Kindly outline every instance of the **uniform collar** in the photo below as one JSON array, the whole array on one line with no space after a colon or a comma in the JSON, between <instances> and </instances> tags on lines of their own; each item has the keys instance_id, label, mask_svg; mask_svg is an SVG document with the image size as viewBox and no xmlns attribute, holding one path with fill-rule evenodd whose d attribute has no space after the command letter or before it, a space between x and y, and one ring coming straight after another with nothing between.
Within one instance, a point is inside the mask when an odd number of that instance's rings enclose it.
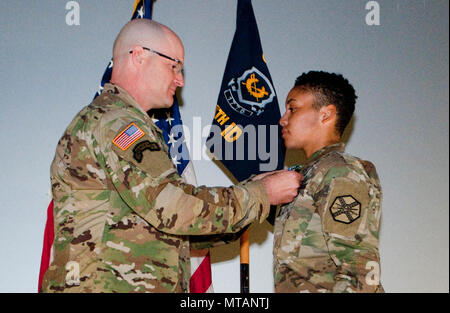
<instances>
[{"instance_id":1,"label":"uniform collar","mask_svg":"<svg viewBox=\"0 0 450 313\"><path fill-rule=\"evenodd\" d=\"M343 152L345 151L345 144L340 142L339 143L333 144L325 147L317 151L310 156L306 162L306 164L310 164L312 163L323 156L329 153L334 151Z\"/></svg>"}]
</instances>

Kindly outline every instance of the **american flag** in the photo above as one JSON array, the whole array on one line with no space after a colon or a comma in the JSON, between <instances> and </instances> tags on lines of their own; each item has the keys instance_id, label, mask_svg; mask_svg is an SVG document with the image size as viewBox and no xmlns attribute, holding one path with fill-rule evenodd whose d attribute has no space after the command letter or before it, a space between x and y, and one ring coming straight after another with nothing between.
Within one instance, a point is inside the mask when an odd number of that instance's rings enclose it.
<instances>
[{"instance_id":1,"label":"american flag","mask_svg":"<svg viewBox=\"0 0 450 313\"><path fill-rule=\"evenodd\" d=\"M135 142L145 135L145 133L137 126L133 123L132 123L126 127L119 135L114 138L113 143L121 149L121 150L125 150Z\"/></svg>"},{"instance_id":2,"label":"american flag","mask_svg":"<svg viewBox=\"0 0 450 313\"><path fill-rule=\"evenodd\" d=\"M190 160L188 151L185 144L175 144L178 140L184 141L183 134L173 132L172 128L177 125L182 125L177 99L174 95L174 102L171 108L163 110L152 110L147 113L153 118L156 125L162 130L164 139L169 148L174 165L176 165L178 173L184 178L186 182L193 185L197 184L192 162ZM209 249L203 250L191 250L191 268L190 293L200 293L213 292ZM43 276L52 260L52 247L54 235L53 214L53 201L51 201L47 210L47 220L44 235L44 240L39 279L38 292L41 288ZM151 18L153 0L136 0L131 19L140 18ZM140 134L137 126L134 124L129 126L120 134L114 139L121 148L126 145ZM113 65L112 58L104 73L98 90L94 96L94 100L102 92L104 85L110 81ZM173 148L178 145L178 152Z\"/></svg>"}]
</instances>

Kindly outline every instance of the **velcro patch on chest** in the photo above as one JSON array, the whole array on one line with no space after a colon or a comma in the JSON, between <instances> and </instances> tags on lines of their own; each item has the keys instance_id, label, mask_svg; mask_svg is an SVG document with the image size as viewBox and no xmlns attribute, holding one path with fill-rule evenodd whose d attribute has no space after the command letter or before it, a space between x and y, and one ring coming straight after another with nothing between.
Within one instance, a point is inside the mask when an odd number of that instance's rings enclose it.
<instances>
[{"instance_id":1,"label":"velcro patch on chest","mask_svg":"<svg viewBox=\"0 0 450 313\"><path fill-rule=\"evenodd\" d=\"M128 148L146 134L145 133L145 132L138 127L135 123L130 123L127 127L114 138L112 142L123 151L127 150Z\"/></svg>"}]
</instances>

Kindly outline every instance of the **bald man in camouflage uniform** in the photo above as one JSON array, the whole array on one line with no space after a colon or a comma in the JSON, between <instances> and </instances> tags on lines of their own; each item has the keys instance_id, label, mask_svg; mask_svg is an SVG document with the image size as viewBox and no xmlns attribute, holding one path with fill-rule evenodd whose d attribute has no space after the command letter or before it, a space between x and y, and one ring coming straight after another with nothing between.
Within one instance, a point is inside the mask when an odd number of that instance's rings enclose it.
<instances>
[{"instance_id":1,"label":"bald man in camouflage uniform","mask_svg":"<svg viewBox=\"0 0 450 313\"><path fill-rule=\"evenodd\" d=\"M184 85L181 69L184 52L181 40L168 28L153 21L141 19L129 22L122 30L115 42L113 51L114 63L111 84L106 84L103 93L76 116L59 141L51 170L55 222L54 257L43 279L42 292L188 292L190 275L189 236L237 232L252 221L262 222L267 216L270 204L290 202L297 193L300 175L286 172L273 174L265 181L249 182L227 188L196 187L186 184L178 174L170 158L161 131L146 113L149 109L171 107L176 88Z\"/></svg>"},{"instance_id":2,"label":"bald man in camouflage uniform","mask_svg":"<svg viewBox=\"0 0 450 313\"><path fill-rule=\"evenodd\" d=\"M305 175L297 197L291 204L282 206L275 221L274 236L274 279L276 292L384 292L380 281L379 234L382 196L380 182L374 166L371 162L354 157L344 152L344 144L338 142L353 113L356 97L353 87L340 75L318 72L309 72L298 77L286 100L286 112L279 122L283 127L282 133L287 148L304 150L307 159L306 163L295 169Z\"/></svg>"}]
</instances>

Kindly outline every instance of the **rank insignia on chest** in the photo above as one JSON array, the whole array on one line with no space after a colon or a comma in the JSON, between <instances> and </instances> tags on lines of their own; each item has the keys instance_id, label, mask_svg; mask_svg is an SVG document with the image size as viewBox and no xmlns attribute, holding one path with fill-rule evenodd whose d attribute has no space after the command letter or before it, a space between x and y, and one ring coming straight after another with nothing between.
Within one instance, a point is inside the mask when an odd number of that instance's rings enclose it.
<instances>
[{"instance_id":1,"label":"rank insignia on chest","mask_svg":"<svg viewBox=\"0 0 450 313\"><path fill-rule=\"evenodd\" d=\"M350 224L356 220L360 217L361 207L361 203L354 198L350 195L336 197L332 204L330 208L331 215L334 220L346 224Z\"/></svg>"},{"instance_id":2,"label":"rank insignia on chest","mask_svg":"<svg viewBox=\"0 0 450 313\"><path fill-rule=\"evenodd\" d=\"M118 147L122 150L124 151L127 149L134 143L146 134L136 125L137 124L131 123L120 133L114 138L112 142Z\"/></svg>"}]
</instances>

